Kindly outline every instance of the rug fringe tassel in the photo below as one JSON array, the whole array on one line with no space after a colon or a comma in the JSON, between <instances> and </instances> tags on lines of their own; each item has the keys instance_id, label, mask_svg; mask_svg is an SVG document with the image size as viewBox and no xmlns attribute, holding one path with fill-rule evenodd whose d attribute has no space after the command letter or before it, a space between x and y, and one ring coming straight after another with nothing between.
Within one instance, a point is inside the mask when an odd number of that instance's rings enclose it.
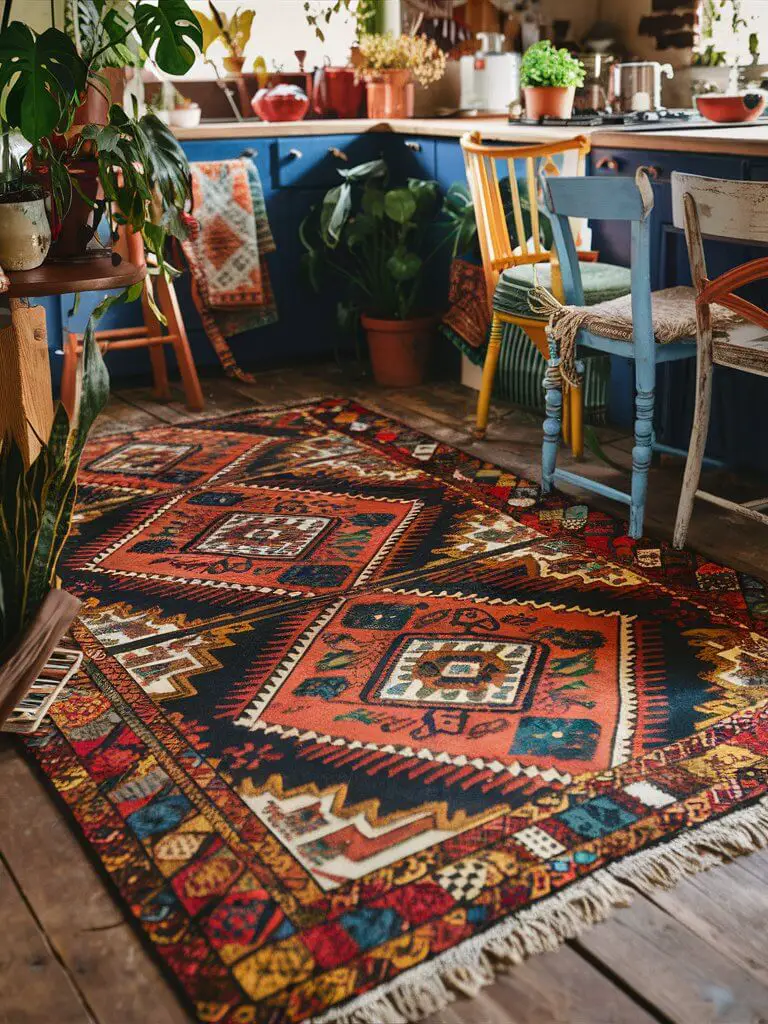
<instances>
[{"instance_id":1,"label":"rug fringe tassel","mask_svg":"<svg viewBox=\"0 0 768 1024\"><path fill-rule=\"evenodd\" d=\"M683 833L661 846L639 852L609 868L611 874L630 883L647 896L660 889L670 889L687 876L716 867L724 862L768 846L768 798L763 798L760 802L741 810L734 811L722 819L713 821L693 831Z\"/></svg>"},{"instance_id":2,"label":"rug fringe tassel","mask_svg":"<svg viewBox=\"0 0 768 1024\"><path fill-rule=\"evenodd\" d=\"M332 1009L314 1019L314 1024L412 1024L445 1008L460 996L472 997L494 982L498 974L533 955L556 950L561 944L609 917L614 910L632 904L634 888L646 894L672 887L685 877L704 871L735 858L768 846L768 797L759 802L652 848L627 857L619 863L575 883L562 891L498 924L428 962L407 970L403 975L337 1009Z\"/></svg>"}]
</instances>

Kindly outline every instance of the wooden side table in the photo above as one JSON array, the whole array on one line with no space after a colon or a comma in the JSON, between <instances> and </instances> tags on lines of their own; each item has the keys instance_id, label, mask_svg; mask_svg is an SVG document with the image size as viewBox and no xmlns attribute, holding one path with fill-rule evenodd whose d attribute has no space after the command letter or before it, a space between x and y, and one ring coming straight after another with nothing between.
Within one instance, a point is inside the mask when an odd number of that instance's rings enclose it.
<instances>
[{"instance_id":1,"label":"wooden side table","mask_svg":"<svg viewBox=\"0 0 768 1024\"><path fill-rule=\"evenodd\" d=\"M109 258L99 257L87 261L46 263L32 271L7 273L11 285L6 294L10 301L11 325L0 331L0 435L9 433L17 440L27 466L33 461L41 447L40 440L49 436L53 418L53 399L47 340L45 308L28 304L28 298L55 296L70 293L122 289L143 280L147 267L124 261L114 267Z\"/></svg>"}]
</instances>

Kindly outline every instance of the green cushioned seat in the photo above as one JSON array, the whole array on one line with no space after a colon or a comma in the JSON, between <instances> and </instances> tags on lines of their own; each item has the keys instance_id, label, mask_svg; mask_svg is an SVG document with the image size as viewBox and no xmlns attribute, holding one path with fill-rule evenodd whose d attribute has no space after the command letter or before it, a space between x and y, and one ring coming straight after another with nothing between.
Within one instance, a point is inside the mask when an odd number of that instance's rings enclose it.
<instances>
[{"instance_id":1,"label":"green cushioned seat","mask_svg":"<svg viewBox=\"0 0 768 1024\"><path fill-rule=\"evenodd\" d=\"M580 268L586 304L591 305L629 294L631 290L630 269L601 262L590 263L582 262ZM494 294L494 308L504 314L540 319L530 309L527 296L534 285L534 265L521 265L503 271ZM551 265L546 262L536 265L536 276L539 286L551 289Z\"/></svg>"}]
</instances>

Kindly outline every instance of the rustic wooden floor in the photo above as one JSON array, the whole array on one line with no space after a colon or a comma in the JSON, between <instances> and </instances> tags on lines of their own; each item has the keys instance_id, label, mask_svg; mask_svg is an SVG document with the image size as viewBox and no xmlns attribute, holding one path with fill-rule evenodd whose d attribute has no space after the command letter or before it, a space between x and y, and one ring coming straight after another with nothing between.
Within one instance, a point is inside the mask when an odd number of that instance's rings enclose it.
<instances>
[{"instance_id":1,"label":"rustic wooden floor","mask_svg":"<svg viewBox=\"0 0 768 1024\"><path fill-rule=\"evenodd\" d=\"M536 957L513 970L474 1000L461 1000L430 1020L430 1024L663 1024L768 1024L768 852L761 852L688 880L670 892L649 899L638 893L632 905L554 953ZM67 825L12 743L0 738L0 1024L183 1024L188 1018ZM363 382L354 383L334 370L266 373L255 387L217 380L203 382L211 414L320 395L349 394L432 435L536 478L541 430L538 418L507 407L494 407L487 442L472 447L470 429L474 395L457 385L441 384L401 392L383 391ZM694 514L691 543L701 551L725 563L768 577L768 542L760 528L700 503ZM189 418L180 401L159 406L143 388L114 395L98 426L103 431L128 431ZM647 525L649 535L669 537L680 483L680 465L664 463L652 476ZM612 461L627 464L629 443L611 429L599 431L602 448ZM617 472L599 463L588 470L615 485L621 478ZM729 494L736 482L726 479L707 485Z\"/></svg>"}]
</instances>

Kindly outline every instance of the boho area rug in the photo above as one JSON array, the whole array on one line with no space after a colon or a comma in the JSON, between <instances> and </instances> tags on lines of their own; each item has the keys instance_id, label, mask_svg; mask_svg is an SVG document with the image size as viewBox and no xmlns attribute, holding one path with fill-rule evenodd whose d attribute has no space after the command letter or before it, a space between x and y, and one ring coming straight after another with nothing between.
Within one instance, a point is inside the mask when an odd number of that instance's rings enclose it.
<instances>
[{"instance_id":1,"label":"boho area rug","mask_svg":"<svg viewBox=\"0 0 768 1024\"><path fill-rule=\"evenodd\" d=\"M768 829L768 600L760 583L686 553L627 539L622 524L557 497L540 503L535 486L347 401L325 401L94 440L82 465L79 515L63 581L86 602L76 633L88 667L27 747L51 781L139 927L200 1021L218 1024L276 1024L309 1020L390 1024L416 1020L490 981L497 966L555 946L631 898L627 881L648 889L762 844Z\"/></svg>"}]
</instances>

